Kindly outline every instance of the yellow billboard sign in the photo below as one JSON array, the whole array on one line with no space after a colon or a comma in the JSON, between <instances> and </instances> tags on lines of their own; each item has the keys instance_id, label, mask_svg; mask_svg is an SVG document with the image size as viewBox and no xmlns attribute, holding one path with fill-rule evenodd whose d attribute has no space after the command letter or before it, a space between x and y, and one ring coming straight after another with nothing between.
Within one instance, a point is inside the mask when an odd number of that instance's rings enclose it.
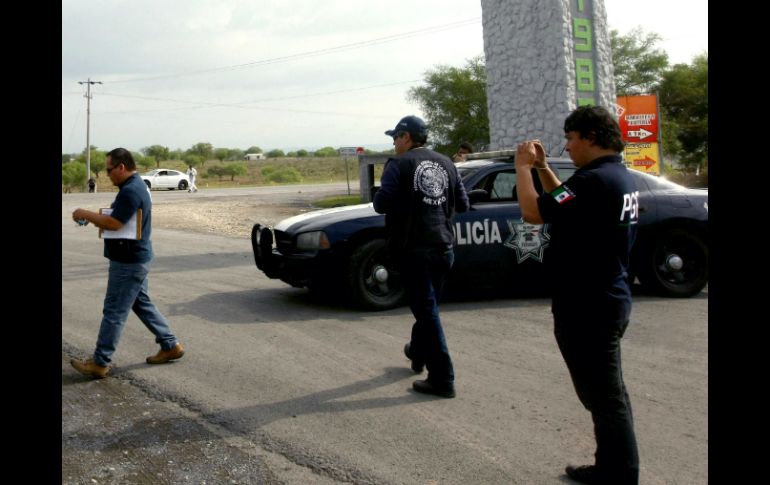
<instances>
[{"instance_id":1,"label":"yellow billboard sign","mask_svg":"<svg viewBox=\"0 0 770 485\"><path fill-rule=\"evenodd\" d=\"M624 151L624 157L627 167L646 173L659 176L661 171L660 168L661 166L659 158L659 148L657 142L650 142L648 143L626 143Z\"/></svg>"}]
</instances>

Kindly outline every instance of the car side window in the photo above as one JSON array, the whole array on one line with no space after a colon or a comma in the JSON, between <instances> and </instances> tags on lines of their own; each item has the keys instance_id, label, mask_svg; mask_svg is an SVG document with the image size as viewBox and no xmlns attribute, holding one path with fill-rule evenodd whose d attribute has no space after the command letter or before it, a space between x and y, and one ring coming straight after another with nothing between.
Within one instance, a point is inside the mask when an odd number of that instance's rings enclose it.
<instances>
[{"instance_id":1,"label":"car side window","mask_svg":"<svg viewBox=\"0 0 770 485\"><path fill-rule=\"evenodd\" d=\"M516 174L513 172L498 172L491 187L490 196L490 201L505 201L512 200L512 196L516 181Z\"/></svg>"},{"instance_id":2,"label":"car side window","mask_svg":"<svg viewBox=\"0 0 770 485\"><path fill-rule=\"evenodd\" d=\"M516 180L516 175L514 171L500 171L489 174L476 184L472 189L483 189L490 195L483 201L487 202L496 201L509 201L513 200L512 193Z\"/></svg>"},{"instance_id":3,"label":"car side window","mask_svg":"<svg viewBox=\"0 0 770 485\"><path fill-rule=\"evenodd\" d=\"M167 176L168 174L168 172L166 171L162 171L157 174L160 176Z\"/></svg>"}]
</instances>

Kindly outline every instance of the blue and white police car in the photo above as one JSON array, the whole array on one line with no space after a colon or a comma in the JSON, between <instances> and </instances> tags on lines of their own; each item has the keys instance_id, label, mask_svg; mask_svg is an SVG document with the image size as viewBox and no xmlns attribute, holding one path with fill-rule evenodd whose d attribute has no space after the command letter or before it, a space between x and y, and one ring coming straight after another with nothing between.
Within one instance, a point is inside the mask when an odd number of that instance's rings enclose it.
<instances>
[{"instance_id":1,"label":"blue and white police car","mask_svg":"<svg viewBox=\"0 0 770 485\"><path fill-rule=\"evenodd\" d=\"M271 229L258 223L253 226L251 238L256 266L270 278L276 278L296 287L308 287L311 291L343 294L346 301L368 310L385 310L404 304L405 295L398 273L390 266L385 253L385 216L375 212L371 203L314 211L283 220ZM471 210L454 216L455 262L447 281L447 290L467 288L505 288L531 293L534 289L547 287L544 263L549 257L549 226L523 222L515 191L516 177L512 150L470 154L467 161L456 164L471 200ZM689 189L660 178L631 170L638 187L639 230L632 254L631 272L650 291L669 297L690 297L702 291L708 281L708 190ZM548 163L561 180L566 180L577 169L570 159L549 158Z\"/></svg>"}]
</instances>

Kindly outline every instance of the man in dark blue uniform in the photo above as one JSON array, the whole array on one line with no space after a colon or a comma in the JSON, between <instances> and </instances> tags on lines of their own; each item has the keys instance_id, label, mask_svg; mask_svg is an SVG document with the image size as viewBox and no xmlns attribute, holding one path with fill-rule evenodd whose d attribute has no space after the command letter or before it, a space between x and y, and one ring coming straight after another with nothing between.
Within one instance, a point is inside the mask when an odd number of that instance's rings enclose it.
<instances>
[{"instance_id":1,"label":"man in dark blue uniform","mask_svg":"<svg viewBox=\"0 0 770 485\"><path fill-rule=\"evenodd\" d=\"M104 300L103 315L93 357L87 360L71 359L71 365L82 374L102 379L109 374L109 367L130 311L134 312L142 322L155 336L160 348L158 353L145 359L150 364L158 364L181 358L184 353L184 349L172 332L166 319L153 304L148 293L148 275L153 256L151 233L152 202L148 188L136 171L136 166L130 151L122 148L116 148L108 153L106 159L106 172L113 184L120 188L111 206L111 214L102 214L78 208L71 215L75 221L87 221L104 230L117 231L135 217L140 229L139 238L104 238L104 256L110 260L106 295Z\"/></svg>"},{"instance_id":2,"label":"man in dark blue uniform","mask_svg":"<svg viewBox=\"0 0 770 485\"><path fill-rule=\"evenodd\" d=\"M631 295L628 278L629 253L635 237L638 218L638 192L633 178L622 163L623 142L618 124L606 109L595 106L583 106L572 112L564 122L566 148L578 170L563 185L546 164L544 151L539 141L527 141L518 146L515 164L517 171L517 192L524 220L531 223L550 223L552 302L555 336L580 401L592 414L596 442L595 465L567 466L566 473L570 478L588 484L638 485L639 463L631 406L622 375L620 341L628 325L631 308ZM536 192L531 171L534 166L546 193L540 197Z\"/></svg>"},{"instance_id":3,"label":"man in dark blue uniform","mask_svg":"<svg viewBox=\"0 0 770 485\"><path fill-rule=\"evenodd\" d=\"M393 138L396 155L387 161L381 180L381 185L374 198L374 210L386 214L386 229L388 233L388 253L401 274L409 300L411 310L415 318L410 341L404 348L405 355L412 361L412 369L419 373L427 366L428 379L414 381L413 386L414 391L450 398L455 396L453 368L439 314L439 304L444 281L454 261L452 219L455 212L464 212L470 207L465 189L455 166L449 158L424 147L427 140L427 129L423 120L415 116L407 116L400 120L394 129L384 133Z\"/></svg>"}]
</instances>

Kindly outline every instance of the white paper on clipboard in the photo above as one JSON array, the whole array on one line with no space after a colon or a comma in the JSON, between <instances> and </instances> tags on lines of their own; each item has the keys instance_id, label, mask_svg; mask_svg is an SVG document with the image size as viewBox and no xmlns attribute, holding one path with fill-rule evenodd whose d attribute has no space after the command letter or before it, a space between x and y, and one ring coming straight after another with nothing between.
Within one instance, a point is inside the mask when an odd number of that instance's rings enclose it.
<instances>
[{"instance_id":1,"label":"white paper on clipboard","mask_svg":"<svg viewBox=\"0 0 770 485\"><path fill-rule=\"evenodd\" d=\"M100 229L99 236L105 239L124 239L141 240L141 223L142 211L140 207L135 214L118 230L112 230ZM111 215L113 209L109 208L100 208L100 214Z\"/></svg>"}]
</instances>

